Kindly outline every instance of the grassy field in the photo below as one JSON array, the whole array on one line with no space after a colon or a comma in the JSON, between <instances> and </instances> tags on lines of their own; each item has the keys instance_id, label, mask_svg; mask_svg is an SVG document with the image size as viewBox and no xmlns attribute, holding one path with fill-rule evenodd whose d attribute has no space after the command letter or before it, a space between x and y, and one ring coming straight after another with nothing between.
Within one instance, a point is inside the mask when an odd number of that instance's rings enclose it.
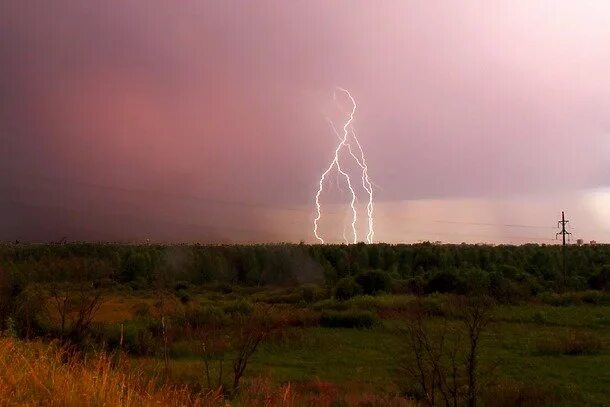
<instances>
[{"instance_id":1,"label":"grassy field","mask_svg":"<svg viewBox=\"0 0 610 407\"><path fill-rule=\"evenodd\" d=\"M481 345L482 366L494 366L493 373L489 375L490 386L497 386L507 399L523 397L525 406L528 399L541 400L547 405L576 405L599 406L609 405L607 390L610 386L610 305L582 305L555 306L533 301L525 304L495 306L493 321L483 335ZM252 358L247 371L247 379L262 377L278 386L292 383L301 385L315 381L332 385L336 392L348 394L356 389L374 394L397 394L400 389L401 378L397 370L397 362L408 350L404 331L405 321L401 313L413 306L414 297L407 295L384 295L375 297L358 297L342 303L320 302L308 305L300 304L278 304L288 309L319 309L325 307L337 307L343 309L374 309L382 318L374 327L365 329L330 328L316 326L291 328L289 335L281 340L263 344ZM171 381L197 387L202 385L204 365L196 343L178 339L172 344ZM133 310L144 304L152 304L155 300L148 294L113 296L104 304L97 318L106 324L116 324L134 319ZM200 291L191 293L191 303L226 305L244 297L250 300L263 297L261 292L250 294L233 293L225 295ZM598 346L594 349L571 353L569 349L564 351L561 345L581 337L594 341ZM162 362L157 357L135 357L133 363L148 372L157 372ZM458 325L460 321L452 318L450 313L431 318L431 325L439 327L445 323ZM441 308L449 296L432 296L433 302ZM269 291L275 296L280 295L275 291Z\"/></svg>"},{"instance_id":2,"label":"grassy field","mask_svg":"<svg viewBox=\"0 0 610 407\"><path fill-rule=\"evenodd\" d=\"M286 406L290 405L363 406L450 405L468 404L475 399L485 406L609 406L610 367L610 246L570 247L570 273L565 279L558 269L560 250L548 246L419 245L270 245L242 246L73 244L69 245L0 245L0 363L0 404L42 404L46 393L55 405L73 405L83 391L91 393L90 405L109 403L128 405L140 397L147 404L167 403L163 391L174 394L177 405Z\"/></svg>"}]
</instances>

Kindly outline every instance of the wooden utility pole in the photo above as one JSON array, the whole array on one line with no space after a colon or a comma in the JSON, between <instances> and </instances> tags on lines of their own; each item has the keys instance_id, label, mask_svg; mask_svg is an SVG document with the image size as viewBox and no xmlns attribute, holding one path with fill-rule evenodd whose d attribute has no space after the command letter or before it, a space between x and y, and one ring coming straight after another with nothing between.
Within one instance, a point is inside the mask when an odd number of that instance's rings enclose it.
<instances>
[{"instance_id":1,"label":"wooden utility pole","mask_svg":"<svg viewBox=\"0 0 610 407\"><path fill-rule=\"evenodd\" d=\"M560 221L558 221L558 227L561 227L561 231L556 234L556 239L558 235L562 235L562 251L563 273L563 281L564 289L567 289L567 282L566 259L566 236L571 235L571 233L566 230L566 225L569 221L565 220L564 210L562 212L562 217Z\"/></svg>"}]
</instances>

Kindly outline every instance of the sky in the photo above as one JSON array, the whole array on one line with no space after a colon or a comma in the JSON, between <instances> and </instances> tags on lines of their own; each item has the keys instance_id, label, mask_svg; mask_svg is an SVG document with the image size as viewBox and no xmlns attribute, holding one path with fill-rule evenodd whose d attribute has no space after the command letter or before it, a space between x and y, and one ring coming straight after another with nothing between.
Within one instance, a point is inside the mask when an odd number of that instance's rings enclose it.
<instances>
[{"instance_id":1,"label":"sky","mask_svg":"<svg viewBox=\"0 0 610 407\"><path fill-rule=\"evenodd\" d=\"M398 242L425 241L511 243L555 243L556 223L564 209L575 239L610 241L610 2L589 0L457 1L274 1L172 2L156 0L87 2L77 0L8 0L0 3L0 240L52 241L56 240L194 242L316 242L312 230L319 177L329 164L338 141L327 120L341 126L346 118L346 101L333 95L337 86L348 89L358 103L353 125L364 149L375 193L375 241ZM348 200L338 191L334 175L322 193L320 231L328 242L343 242ZM359 233L362 238L366 228L363 191L358 191Z\"/></svg>"}]
</instances>

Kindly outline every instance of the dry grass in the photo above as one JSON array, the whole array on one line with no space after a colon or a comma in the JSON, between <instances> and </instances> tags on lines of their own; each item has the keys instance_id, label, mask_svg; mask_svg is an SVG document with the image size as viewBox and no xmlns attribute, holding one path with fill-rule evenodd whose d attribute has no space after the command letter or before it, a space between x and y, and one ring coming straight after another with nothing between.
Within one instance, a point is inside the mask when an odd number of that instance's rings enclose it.
<instances>
[{"instance_id":1,"label":"dry grass","mask_svg":"<svg viewBox=\"0 0 610 407\"><path fill-rule=\"evenodd\" d=\"M215 406L222 402L222 397L217 393L205 395L193 394L187 387L160 385L154 380L144 378L141 374L127 368L126 364L119 362L114 363L108 355L100 355L85 361L78 357L70 354L65 349L53 344L48 345L40 343L27 344L10 339L0 339L0 405L49 406L75 406L79 405L98 406L142 406L153 405L176 406Z\"/></svg>"},{"instance_id":2,"label":"dry grass","mask_svg":"<svg viewBox=\"0 0 610 407\"><path fill-rule=\"evenodd\" d=\"M72 354L57 344L45 344L41 342L23 342L8 338L0 338L0 405L39 406L194 406L250 406L281 407L354 405L359 406L389 406L404 407L417 405L413 402L397 396L382 396L361 391L341 392L331 383L318 381L279 385L267 378L253 378L246 383L237 398L232 401L225 399L220 391L203 394L194 393L190 387L164 384L130 367L127 360L102 354L87 358Z\"/></svg>"}]
</instances>

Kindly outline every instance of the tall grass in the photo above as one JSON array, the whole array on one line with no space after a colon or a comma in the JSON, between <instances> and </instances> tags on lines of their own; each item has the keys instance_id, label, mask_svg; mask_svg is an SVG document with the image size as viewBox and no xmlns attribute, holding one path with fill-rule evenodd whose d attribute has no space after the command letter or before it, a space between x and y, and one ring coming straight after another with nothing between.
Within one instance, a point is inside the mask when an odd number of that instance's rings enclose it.
<instances>
[{"instance_id":1,"label":"tall grass","mask_svg":"<svg viewBox=\"0 0 610 407\"><path fill-rule=\"evenodd\" d=\"M223 400L219 393L195 394L186 387L163 385L131 369L121 361L114 361L109 355L101 354L87 360L55 344L31 343L24 343L11 339L0 339L0 405L51 406L73 406L82 405L99 406L103 405L124 406L160 405L169 406L216 406Z\"/></svg>"},{"instance_id":2,"label":"tall grass","mask_svg":"<svg viewBox=\"0 0 610 407\"><path fill-rule=\"evenodd\" d=\"M417 403L395 395L382 396L357 390L353 392L339 392L333 384L316 380L311 382L275 384L268 378L256 377L249 380L234 400L227 400L220 391L203 394L194 392L187 386L166 385L130 367L126 360L106 354L86 358L72 353L57 344L45 344L41 342L23 342L9 338L0 338L0 405L39 406L120 406L124 407L139 406L221 406L225 407L234 406L296 407L305 406L342 406L352 405L408 407Z\"/></svg>"}]
</instances>

